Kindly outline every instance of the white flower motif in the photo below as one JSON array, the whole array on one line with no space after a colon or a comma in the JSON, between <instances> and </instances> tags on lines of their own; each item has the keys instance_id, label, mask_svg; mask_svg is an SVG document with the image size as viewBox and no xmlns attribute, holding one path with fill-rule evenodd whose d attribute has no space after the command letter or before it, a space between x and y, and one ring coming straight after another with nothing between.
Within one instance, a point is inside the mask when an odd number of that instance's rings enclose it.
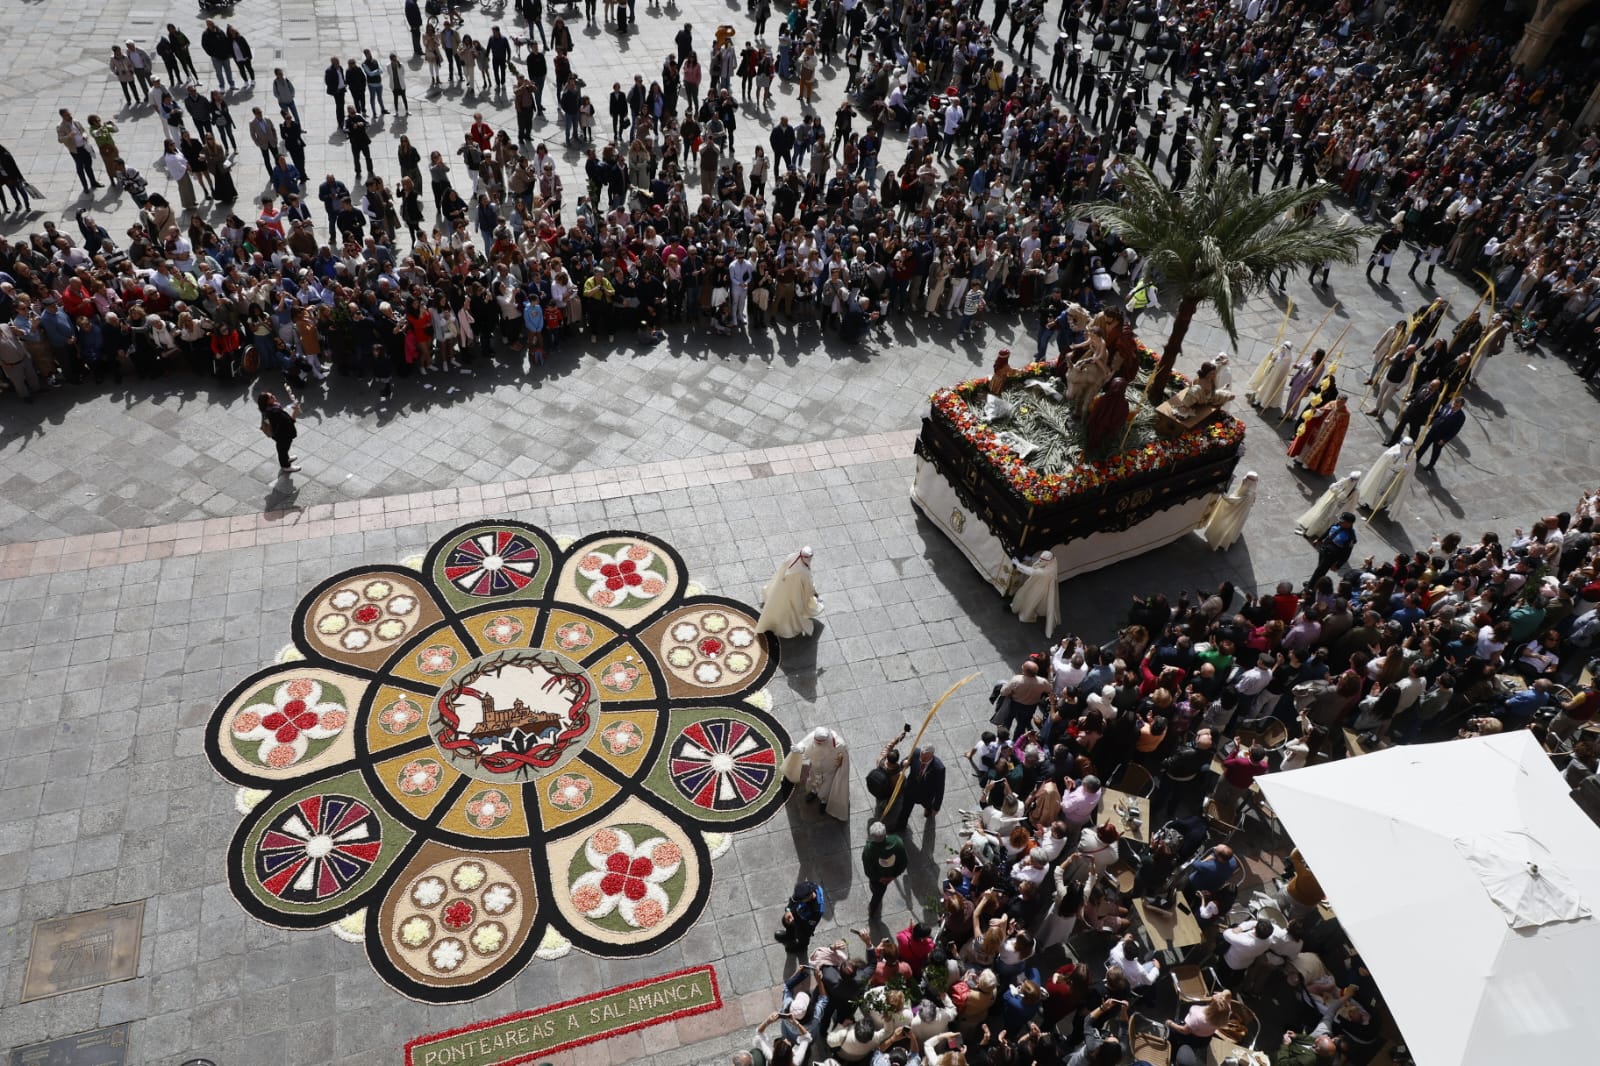
<instances>
[{"instance_id":1,"label":"white flower motif","mask_svg":"<svg viewBox=\"0 0 1600 1066\"><path fill-rule=\"evenodd\" d=\"M484 923L472 934L471 941L474 949L483 955L491 955L499 950L505 941L505 929L497 923Z\"/></svg>"},{"instance_id":2,"label":"white flower motif","mask_svg":"<svg viewBox=\"0 0 1600 1066\"><path fill-rule=\"evenodd\" d=\"M356 629L346 633L341 642L346 649L354 651L364 648L370 642L371 636L364 630Z\"/></svg>"},{"instance_id":3,"label":"white flower motif","mask_svg":"<svg viewBox=\"0 0 1600 1066\"><path fill-rule=\"evenodd\" d=\"M416 598L406 595L398 595L390 599L385 608L393 615L401 616L409 614L416 609Z\"/></svg>"},{"instance_id":4,"label":"white flower motif","mask_svg":"<svg viewBox=\"0 0 1600 1066\"><path fill-rule=\"evenodd\" d=\"M346 616L339 614L329 614L320 619L317 626L319 632L328 636L336 635L346 629L349 625L349 621Z\"/></svg>"},{"instance_id":5,"label":"white flower motif","mask_svg":"<svg viewBox=\"0 0 1600 1066\"><path fill-rule=\"evenodd\" d=\"M418 915L407 920L402 926L400 932L400 940L409 947L414 948L419 947L428 941L433 933L433 926L431 921L425 917Z\"/></svg>"},{"instance_id":6,"label":"white flower motif","mask_svg":"<svg viewBox=\"0 0 1600 1066\"><path fill-rule=\"evenodd\" d=\"M329 601L330 605L338 610L347 610L355 605L359 599L359 595L352 589L341 589L332 596Z\"/></svg>"},{"instance_id":7,"label":"white flower motif","mask_svg":"<svg viewBox=\"0 0 1600 1066\"><path fill-rule=\"evenodd\" d=\"M695 653L691 648L683 646L675 646L668 653L668 660L671 665L680 668L688 668L695 660Z\"/></svg>"},{"instance_id":8,"label":"white flower motif","mask_svg":"<svg viewBox=\"0 0 1600 1066\"><path fill-rule=\"evenodd\" d=\"M460 941L454 938L446 938L438 943L431 952L430 959L434 968L441 972L449 972L455 970L465 957L465 952Z\"/></svg>"},{"instance_id":9,"label":"white flower motif","mask_svg":"<svg viewBox=\"0 0 1600 1066\"><path fill-rule=\"evenodd\" d=\"M729 631L727 639L734 647L744 648L749 646L755 642L755 634L748 627L740 626Z\"/></svg>"},{"instance_id":10,"label":"white flower motif","mask_svg":"<svg viewBox=\"0 0 1600 1066\"><path fill-rule=\"evenodd\" d=\"M382 580L370 582L363 591L368 600L381 601L387 599L393 591L392 585L388 582Z\"/></svg>"},{"instance_id":11,"label":"white flower motif","mask_svg":"<svg viewBox=\"0 0 1600 1066\"><path fill-rule=\"evenodd\" d=\"M704 662L695 668L694 675L696 680L703 684L714 684L719 681L722 675L721 668L714 663Z\"/></svg>"},{"instance_id":12,"label":"white flower motif","mask_svg":"<svg viewBox=\"0 0 1600 1066\"><path fill-rule=\"evenodd\" d=\"M727 628L729 622L726 616L720 613L708 613L701 618L701 626L709 633L718 633Z\"/></svg>"},{"instance_id":13,"label":"white flower motif","mask_svg":"<svg viewBox=\"0 0 1600 1066\"><path fill-rule=\"evenodd\" d=\"M459 865L452 875L451 880L457 889L464 892L470 892L482 884L486 877L486 871L482 865L472 862Z\"/></svg>"},{"instance_id":14,"label":"white flower motif","mask_svg":"<svg viewBox=\"0 0 1600 1066\"><path fill-rule=\"evenodd\" d=\"M412 890L412 899L419 907L428 908L437 905L443 898L446 892L446 886L442 880L436 877L427 877L418 882Z\"/></svg>"},{"instance_id":15,"label":"white flower motif","mask_svg":"<svg viewBox=\"0 0 1600 1066\"><path fill-rule=\"evenodd\" d=\"M406 627L405 623L397 619L386 619L379 623L375 630L378 637L383 640L390 641L397 639L404 634Z\"/></svg>"},{"instance_id":16,"label":"white flower motif","mask_svg":"<svg viewBox=\"0 0 1600 1066\"><path fill-rule=\"evenodd\" d=\"M694 639L698 634L697 627L691 622L678 622L672 629L672 639L685 643Z\"/></svg>"},{"instance_id":17,"label":"white flower motif","mask_svg":"<svg viewBox=\"0 0 1600 1066\"><path fill-rule=\"evenodd\" d=\"M485 892L482 899L482 905L485 912L490 914L497 915L505 913L514 905L516 898L515 891L508 885L501 883L490 886Z\"/></svg>"}]
</instances>

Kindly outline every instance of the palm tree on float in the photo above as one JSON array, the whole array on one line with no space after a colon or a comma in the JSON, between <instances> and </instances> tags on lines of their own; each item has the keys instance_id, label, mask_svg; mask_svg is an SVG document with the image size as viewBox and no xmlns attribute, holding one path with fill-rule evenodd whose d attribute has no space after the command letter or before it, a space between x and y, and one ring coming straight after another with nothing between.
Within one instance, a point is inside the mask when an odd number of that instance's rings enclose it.
<instances>
[{"instance_id":1,"label":"palm tree on float","mask_svg":"<svg viewBox=\"0 0 1600 1066\"><path fill-rule=\"evenodd\" d=\"M1085 214L1114 232L1147 258L1146 269L1178 298L1170 333L1150 387L1158 395L1169 379L1194 315L1202 304L1211 303L1232 343L1237 344L1236 310L1250 297L1266 289L1274 274L1329 262L1353 263L1366 236L1365 227L1327 219L1313 210L1333 189L1322 181L1301 189L1286 187L1263 193L1251 192L1247 170L1217 160L1216 133L1219 123L1214 122L1204 139L1206 147L1193 172L1193 180L1181 190L1174 190L1146 165L1130 156L1120 182L1124 194L1118 202L1090 205Z\"/></svg>"}]
</instances>

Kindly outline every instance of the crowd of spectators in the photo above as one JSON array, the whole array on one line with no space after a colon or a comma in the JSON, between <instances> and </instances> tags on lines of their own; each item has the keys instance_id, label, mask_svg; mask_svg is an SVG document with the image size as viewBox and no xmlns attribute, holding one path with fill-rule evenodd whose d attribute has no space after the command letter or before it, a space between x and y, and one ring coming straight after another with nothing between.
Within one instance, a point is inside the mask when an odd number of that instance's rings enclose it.
<instances>
[{"instance_id":1,"label":"crowd of spectators","mask_svg":"<svg viewBox=\"0 0 1600 1066\"><path fill-rule=\"evenodd\" d=\"M1453 533L1415 553L1360 563L1298 590L1290 581L1261 596L1232 588L1135 597L1124 626L1103 644L1068 636L1028 657L1015 677L994 687L994 724L965 755L981 795L933 897L897 932L875 938L864 928L818 947L784 933L802 959L759 1038L769 1066L813 1062L1009 1066L1124 1063L1162 1047L1177 1064L1203 1064L1216 1035L1290 1066L1370 1063L1386 1045L1382 994L1326 906L1314 874L1280 828L1255 782L1261 776L1396 744L1441 742L1510 729L1533 730L1585 809L1600 821L1596 683L1588 667L1600 633L1600 544L1593 535L1600 499L1588 494L1573 512L1543 517L1504 541L1491 531L1472 543ZM864 865L898 877L903 869L871 860L905 850L903 799L876 812ZM1190 945L1167 944L1147 916L1175 908L1191 914L1201 933ZM877 767L904 773L891 744ZM913 788L903 794L936 810L941 801ZM1130 831L1130 803L1149 831Z\"/></svg>"},{"instance_id":2,"label":"crowd of spectators","mask_svg":"<svg viewBox=\"0 0 1600 1066\"><path fill-rule=\"evenodd\" d=\"M302 95L275 70L271 104L234 119L226 93L256 90L250 48L234 28L209 23L200 42L217 75L218 92L197 87L187 37L174 25L158 48L175 89L163 88L150 55L134 44L111 59L135 118L123 125L64 114L57 135L91 188L93 142L110 177L143 201L139 224L115 236L89 216L0 245L3 367L13 388L25 396L42 383L207 371L228 381L266 367L318 378L325 364L370 382L494 356L540 360L566 340L659 342L666 327L737 332L791 320L820 322L857 341L881 315L961 315L965 327L1002 308L1036 318L1043 340L1072 341L1064 303L1118 305L1140 265L1137 253L1074 215L1075 204L1119 195L1119 173L1134 154L1185 182L1201 137L1216 128L1223 156L1274 182L1329 180L1357 211L1399 219L1417 263L1487 270L1530 329L1591 352L1600 303L1587 198L1600 139L1570 122L1578 100L1563 67L1518 72L1503 38L1443 32L1430 5L1339 5L1157 3L1171 45L1153 83L1129 57L1095 63L1098 36L1126 12L1114 4L1061 4L1046 73L1044 3L869 5L835 0L774 13L766 0L752 4L756 35L741 44L731 26L704 42L687 23L661 65L605 96L611 139L594 130L601 86L584 83L572 31L535 2L519 4L529 37L468 32L457 15L412 26L435 86L462 81L481 99L510 93L518 128L498 130L478 111L460 143L421 149L399 136L390 180L375 174L371 145L385 90L404 108L406 67L396 55L331 61L324 77L357 180L305 174ZM243 120L272 190L213 224L195 196L235 197L235 127ZM115 140L159 120L160 164L182 203L150 192ZM548 147L532 135L548 89L568 146L585 151L582 186L566 189ZM841 63L850 71L848 95L829 119L813 108L817 69ZM773 79L796 83L801 113L771 121ZM15 193L27 185L7 156L3 183ZM768 44L766 23L777 14L777 47Z\"/></svg>"}]
</instances>

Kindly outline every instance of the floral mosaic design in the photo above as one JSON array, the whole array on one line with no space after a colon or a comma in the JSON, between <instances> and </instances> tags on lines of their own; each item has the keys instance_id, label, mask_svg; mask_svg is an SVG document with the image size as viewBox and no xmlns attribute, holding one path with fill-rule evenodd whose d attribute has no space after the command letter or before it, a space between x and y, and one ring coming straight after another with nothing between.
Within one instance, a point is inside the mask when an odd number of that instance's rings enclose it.
<instances>
[{"instance_id":1,"label":"floral mosaic design","mask_svg":"<svg viewBox=\"0 0 1600 1066\"><path fill-rule=\"evenodd\" d=\"M274 686L266 686L257 693L256 699L233 717L229 733L236 750L245 758L274 769L283 769L321 753L344 729L351 717L343 694L331 685L326 686L309 677L292 677Z\"/></svg>"},{"instance_id":2,"label":"floral mosaic design","mask_svg":"<svg viewBox=\"0 0 1600 1066\"><path fill-rule=\"evenodd\" d=\"M228 850L229 888L243 907L263 923L292 928L327 927L361 943L378 974L406 996L432 1002L469 1001L497 988L533 960L574 948L607 957L646 956L680 939L701 915L711 892L713 845L725 849L726 833L765 822L788 794L775 762L790 742L760 694L777 664L777 643L754 632L750 607L690 589L684 562L670 546L638 532L605 532L562 547L533 525L498 521L465 526L439 540L418 568L366 567L334 577L306 594L292 624L296 656L244 680L219 703L206 733L206 749L218 774L239 787L242 821Z\"/></svg>"}]
</instances>

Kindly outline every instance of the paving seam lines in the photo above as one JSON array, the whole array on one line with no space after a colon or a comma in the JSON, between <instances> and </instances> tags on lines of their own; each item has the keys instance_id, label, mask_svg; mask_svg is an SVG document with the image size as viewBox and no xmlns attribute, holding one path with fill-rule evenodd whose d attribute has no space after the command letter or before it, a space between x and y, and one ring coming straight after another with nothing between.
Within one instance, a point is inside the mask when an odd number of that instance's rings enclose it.
<instances>
[{"instance_id":1,"label":"paving seam lines","mask_svg":"<svg viewBox=\"0 0 1600 1066\"><path fill-rule=\"evenodd\" d=\"M651 494L689 487L693 478L712 473L747 480L894 461L908 456L918 430L900 430L848 438L722 453L692 458L578 471L493 483L312 505L305 508L175 522L169 524L11 544L0 547L0 580L60 573L384 529L398 529L433 522L502 515L556 502L593 502Z\"/></svg>"}]
</instances>

